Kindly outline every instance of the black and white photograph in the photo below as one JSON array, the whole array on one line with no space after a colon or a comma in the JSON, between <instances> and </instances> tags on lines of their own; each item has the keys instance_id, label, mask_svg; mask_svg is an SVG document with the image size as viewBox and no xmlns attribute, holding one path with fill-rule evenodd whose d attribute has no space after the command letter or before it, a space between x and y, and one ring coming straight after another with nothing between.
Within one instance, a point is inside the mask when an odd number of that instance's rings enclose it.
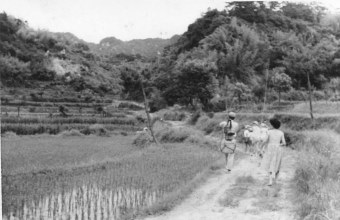
<instances>
[{"instance_id":1,"label":"black and white photograph","mask_svg":"<svg viewBox=\"0 0 340 220\"><path fill-rule=\"evenodd\" d=\"M340 220L340 1L239 1L217 0L0 0L0 28L1 166L0 218L4 220Z\"/></svg>"}]
</instances>

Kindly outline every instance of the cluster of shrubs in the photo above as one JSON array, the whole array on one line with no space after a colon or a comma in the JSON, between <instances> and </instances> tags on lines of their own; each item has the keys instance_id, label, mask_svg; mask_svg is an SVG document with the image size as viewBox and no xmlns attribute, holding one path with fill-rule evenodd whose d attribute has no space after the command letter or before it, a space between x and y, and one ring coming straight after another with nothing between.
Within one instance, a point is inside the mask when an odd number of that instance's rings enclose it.
<instances>
[{"instance_id":1,"label":"cluster of shrubs","mask_svg":"<svg viewBox=\"0 0 340 220\"><path fill-rule=\"evenodd\" d=\"M180 128L172 127L165 127L163 128L155 131L155 135L157 139L158 140L163 143L180 143L184 142L194 144L203 147L207 147L211 149L213 149L217 146L215 140L206 138L201 132L193 128L187 127L178 127Z\"/></svg>"},{"instance_id":2,"label":"cluster of shrubs","mask_svg":"<svg viewBox=\"0 0 340 220\"><path fill-rule=\"evenodd\" d=\"M187 118L187 114L183 111L173 108L171 109L165 109L158 112L157 111L157 115L165 120L172 121L182 121L186 119Z\"/></svg>"},{"instance_id":3,"label":"cluster of shrubs","mask_svg":"<svg viewBox=\"0 0 340 220\"><path fill-rule=\"evenodd\" d=\"M144 109L144 107L136 103L130 102L121 102L118 106L118 108L125 108L133 110L140 110Z\"/></svg>"},{"instance_id":4,"label":"cluster of shrubs","mask_svg":"<svg viewBox=\"0 0 340 220\"><path fill-rule=\"evenodd\" d=\"M133 143L136 147L137 146L141 148L144 148L148 146L152 143L152 139L151 135L147 132L139 132L141 133L137 134L133 141Z\"/></svg>"}]
</instances>

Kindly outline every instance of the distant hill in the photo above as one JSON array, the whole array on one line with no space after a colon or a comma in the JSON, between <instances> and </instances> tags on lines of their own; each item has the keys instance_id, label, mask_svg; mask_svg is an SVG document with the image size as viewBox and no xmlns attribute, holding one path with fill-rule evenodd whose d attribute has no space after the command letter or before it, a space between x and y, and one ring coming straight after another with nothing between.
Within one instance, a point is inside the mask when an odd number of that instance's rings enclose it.
<instances>
[{"instance_id":1,"label":"distant hill","mask_svg":"<svg viewBox=\"0 0 340 220\"><path fill-rule=\"evenodd\" d=\"M99 44L95 44L91 43L88 44L91 50L92 51L98 54L102 54L106 55L113 54L125 54L134 55L139 54L142 56L149 58L156 57L157 53L161 53L164 47L174 43L180 36L176 35L169 39L154 38L142 39L136 39L128 41L123 41L118 39L114 37L108 37L101 40Z\"/></svg>"}]
</instances>

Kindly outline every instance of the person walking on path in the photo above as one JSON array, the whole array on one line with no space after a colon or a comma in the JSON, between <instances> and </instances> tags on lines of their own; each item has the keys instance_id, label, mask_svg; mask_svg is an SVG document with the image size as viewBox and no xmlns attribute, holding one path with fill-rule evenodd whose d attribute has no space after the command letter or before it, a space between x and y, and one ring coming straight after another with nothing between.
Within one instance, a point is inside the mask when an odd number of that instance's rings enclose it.
<instances>
[{"instance_id":1,"label":"person walking on path","mask_svg":"<svg viewBox=\"0 0 340 220\"><path fill-rule=\"evenodd\" d=\"M220 147L221 152L224 153L226 161L226 171L228 174L231 170L233 165L236 147L236 137L239 126L239 124L238 123L234 121L236 115L233 111L228 114L228 120L220 123L220 128L221 126L223 131L222 138L222 139Z\"/></svg>"},{"instance_id":2,"label":"person walking on path","mask_svg":"<svg viewBox=\"0 0 340 220\"><path fill-rule=\"evenodd\" d=\"M261 165L261 168L268 172L269 176L269 181L268 185L270 186L274 183L272 182L277 180L281 165L282 160L283 148L286 144L285 138L284 137L284 133L280 130L279 129L281 125L280 121L276 118L272 118L271 120L270 118L270 123L272 126L274 128L268 131L268 137L266 141L265 147L267 148L264 155Z\"/></svg>"}]
</instances>

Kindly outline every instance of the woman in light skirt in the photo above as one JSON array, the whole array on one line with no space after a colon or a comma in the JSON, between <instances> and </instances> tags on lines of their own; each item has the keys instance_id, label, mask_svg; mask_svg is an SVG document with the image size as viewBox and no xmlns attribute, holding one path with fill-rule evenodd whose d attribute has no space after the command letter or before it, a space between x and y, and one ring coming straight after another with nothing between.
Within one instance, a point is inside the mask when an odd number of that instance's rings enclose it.
<instances>
[{"instance_id":1,"label":"woman in light skirt","mask_svg":"<svg viewBox=\"0 0 340 220\"><path fill-rule=\"evenodd\" d=\"M268 172L269 176L269 182L268 184L270 187L277 178L280 170L282 159L283 152L283 148L286 144L285 138L284 137L284 133L280 130L279 129L281 125L280 121L276 118L272 118L271 120L270 118L270 124L272 125L273 129L269 130L268 133L268 138L267 138L265 146L267 149L265 152L261 165L261 166L264 170Z\"/></svg>"}]
</instances>

